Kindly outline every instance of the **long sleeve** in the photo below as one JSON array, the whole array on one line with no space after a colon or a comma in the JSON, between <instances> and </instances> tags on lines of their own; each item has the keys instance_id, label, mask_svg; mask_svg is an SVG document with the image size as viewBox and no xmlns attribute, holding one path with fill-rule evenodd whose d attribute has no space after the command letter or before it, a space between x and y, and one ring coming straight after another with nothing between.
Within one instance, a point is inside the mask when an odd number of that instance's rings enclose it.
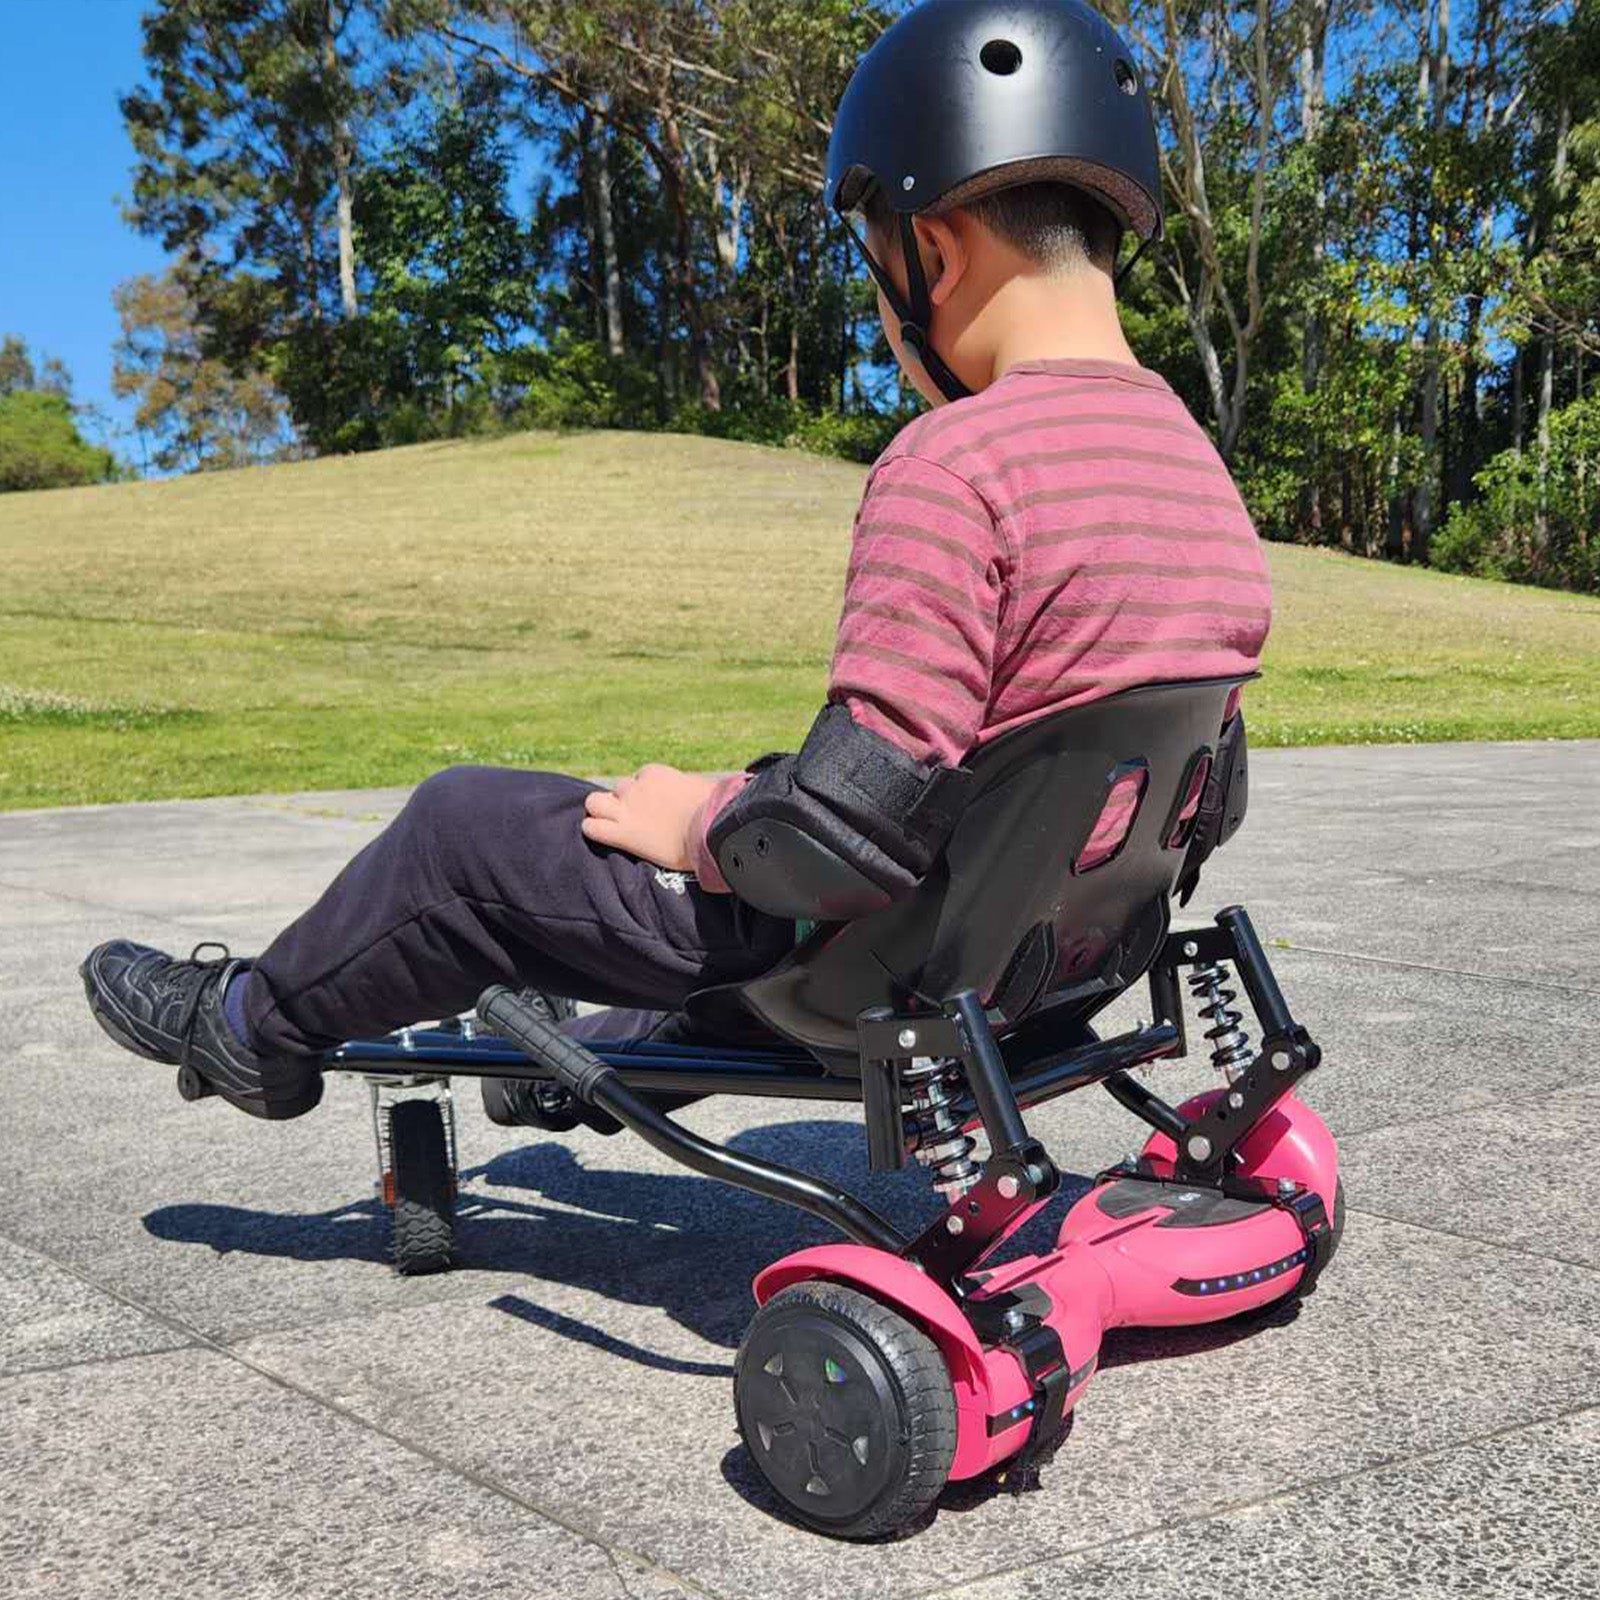
<instances>
[{"instance_id":1,"label":"long sleeve","mask_svg":"<svg viewBox=\"0 0 1600 1600\"><path fill-rule=\"evenodd\" d=\"M919 759L957 765L976 744L989 703L1003 573L1008 559L989 506L961 477L916 456L899 456L881 465L871 478L858 518L831 676L829 701L846 704L857 721Z\"/></svg>"}]
</instances>

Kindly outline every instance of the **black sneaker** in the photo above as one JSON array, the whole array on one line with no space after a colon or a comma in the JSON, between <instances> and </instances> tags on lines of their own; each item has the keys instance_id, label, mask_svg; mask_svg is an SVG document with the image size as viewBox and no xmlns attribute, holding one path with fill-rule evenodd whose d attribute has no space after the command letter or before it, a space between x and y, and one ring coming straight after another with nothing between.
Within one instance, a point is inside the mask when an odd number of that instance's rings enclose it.
<instances>
[{"instance_id":1,"label":"black sneaker","mask_svg":"<svg viewBox=\"0 0 1600 1600\"><path fill-rule=\"evenodd\" d=\"M227 1102L260 1119L279 1121L303 1115L320 1103L324 1085L318 1064L310 1058L262 1058L236 1037L225 1018L222 1001L228 982L251 963L232 959L224 946L200 944L186 961L124 939L100 945L79 967L91 1011L104 1031L119 1045L149 1060L189 1068ZM216 957L201 959L208 949L220 952Z\"/></svg>"},{"instance_id":2,"label":"black sneaker","mask_svg":"<svg viewBox=\"0 0 1600 1600\"><path fill-rule=\"evenodd\" d=\"M484 1110L490 1121L501 1127L525 1127L553 1133L568 1132L583 1124L606 1135L621 1132L621 1124L604 1112L583 1105L568 1091L557 1084L486 1078L480 1080ZM576 1015L576 1006L572 1000L529 989L522 997L542 1018L557 1026Z\"/></svg>"}]
</instances>

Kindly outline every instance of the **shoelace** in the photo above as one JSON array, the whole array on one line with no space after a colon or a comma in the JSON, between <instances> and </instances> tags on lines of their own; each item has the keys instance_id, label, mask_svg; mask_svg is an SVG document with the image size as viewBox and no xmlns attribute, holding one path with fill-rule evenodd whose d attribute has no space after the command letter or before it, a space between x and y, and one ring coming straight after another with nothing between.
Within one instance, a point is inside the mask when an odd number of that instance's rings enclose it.
<instances>
[{"instance_id":1,"label":"shoelace","mask_svg":"<svg viewBox=\"0 0 1600 1600\"><path fill-rule=\"evenodd\" d=\"M201 970L202 975L195 985L187 1003L179 1025L179 1035L181 1042L180 1065L190 1067L193 1034L200 1007L210 979L207 975L214 972L220 975L233 960L228 946L218 941L202 941L192 949L188 964ZM211 950L220 952L219 956L202 959L202 952Z\"/></svg>"}]
</instances>

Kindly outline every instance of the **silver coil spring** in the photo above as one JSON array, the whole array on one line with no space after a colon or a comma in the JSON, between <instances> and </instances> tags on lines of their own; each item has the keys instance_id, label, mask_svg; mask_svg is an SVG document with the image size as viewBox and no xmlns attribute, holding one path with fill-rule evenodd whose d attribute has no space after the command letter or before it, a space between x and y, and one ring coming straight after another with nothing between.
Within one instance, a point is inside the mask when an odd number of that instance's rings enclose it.
<instances>
[{"instance_id":1,"label":"silver coil spring","mask_svg":"<svg viewBox=\"0 0 1600 1600\"><path fill-rule=\"evenodd\" d=\"M1253 1059L1254 1052L1249 1035L1243 1028L1243 1014L1234 1004L1238 997L1236 990L1228 987L1231 976L1226 963L1216 962L1194 968L1187 978L1200 1007L1199 1016L1210 1024L1204 1037L1211 1043L1213 1064L1231 1084Z\"/></svg>"},{"instance_id":2,"label":"silver coil spring","mask_svg":"<svg viewBox=\"0 0 1600 1600\"><path fill-rule=\"evenodd\" d=\"M961 1067L954 1062L919 1059L902 1073L902 1083L908 1093L903 1115L907 1145L918 1162L928 1171L935 1190L953 1203L979 1182L983 1168L971 1156L978 1142L965 1132L965 1080Z\"/></svg>"}]
</instances>

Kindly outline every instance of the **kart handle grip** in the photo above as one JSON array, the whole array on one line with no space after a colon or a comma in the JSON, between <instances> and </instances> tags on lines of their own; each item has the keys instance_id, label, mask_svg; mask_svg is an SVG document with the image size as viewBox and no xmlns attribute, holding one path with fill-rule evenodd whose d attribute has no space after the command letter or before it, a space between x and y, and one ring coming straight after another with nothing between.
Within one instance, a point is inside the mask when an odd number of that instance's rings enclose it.
<instances>
[{"instance_id":1,"label":"kart handle grip","mask_svg":"<svg viewBox=\"0 0 1600 1600\"><path fill-rule=\"evenodd\" d=\"M516 1045L535 1063L546 1068L553 1078L585 1105L596 1105L595 1090L601 1080L614 1076L612 1069L577 1040L562 1032L542 1015L524 998L504 985L486 990L478 1002L477 1015L489 1030Z\"/></svg>"}]
</instances>

